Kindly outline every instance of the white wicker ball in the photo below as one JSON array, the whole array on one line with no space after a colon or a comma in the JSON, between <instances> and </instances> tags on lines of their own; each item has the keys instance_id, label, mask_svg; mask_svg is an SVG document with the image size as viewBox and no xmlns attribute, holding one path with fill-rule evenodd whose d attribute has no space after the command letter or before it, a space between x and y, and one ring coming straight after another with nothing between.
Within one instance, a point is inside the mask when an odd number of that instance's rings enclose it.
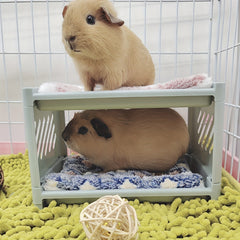
<instances>
[{"instance_id":1,"label":"white wicker ball","mask_svg":"<svg viewBox=\"0 0 240 240\"><path fill-rule=\"evenodd\" d=\"M135 209L130 205L126 199L123 199L117 195L108 195L101 198L90 204L84 209L81 212L80 217L80 221L82 225L88 239L93 240L128 240L137 239L137 232L139 223L137 217Z\"/></svg>"}]
</instances>

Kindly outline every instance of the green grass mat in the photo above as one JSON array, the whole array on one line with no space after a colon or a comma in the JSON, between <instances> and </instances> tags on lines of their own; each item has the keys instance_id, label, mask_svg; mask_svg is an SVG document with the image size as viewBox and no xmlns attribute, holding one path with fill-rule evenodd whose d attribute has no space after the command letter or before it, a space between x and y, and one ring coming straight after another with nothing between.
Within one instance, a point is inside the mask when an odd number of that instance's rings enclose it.
<instances>
[{"instance_id":1,"label":"green grass mat","mask_svg":"<svg viewBox=\"0 0 240 240\"><path fill-rule=\"evenodd\" d=\"M240 239L240 199L239 184L230 177L225 171L222 180L222 194L218 200L206 200L198 198L188 201L182 202L181 198L177 198L170 204L151 204L147 202L141 203L137 200L129 202L136 210L138 218L140 222L139 231L139 240L181 239L229 239L235 240ZM0 156L0 165L3 169L5 177L5 185L8 185L6 196L1 190L0 197L0 240L23 239L21 240L46 239L87 239L79 221L79 215L81 211L88 203L77 205L68 205L62 204L58 206L56 202L52 201L48 207L40 210L32 204L31 186L28 159L27 154L18 154L16 155L10 155Z\"/></svg>"}]
</instances>

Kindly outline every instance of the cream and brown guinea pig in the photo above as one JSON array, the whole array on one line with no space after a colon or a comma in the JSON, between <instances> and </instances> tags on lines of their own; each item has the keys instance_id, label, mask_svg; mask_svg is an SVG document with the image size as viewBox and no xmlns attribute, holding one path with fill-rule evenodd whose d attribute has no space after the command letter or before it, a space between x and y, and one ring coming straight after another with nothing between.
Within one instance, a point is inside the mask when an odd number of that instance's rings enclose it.
<instances>
[{"instance_id":1,"label":"cream and brown guinea pig","mask_svg":"<svg viewBox=\"0 0 240 240\"><path fill-rule=\"evenodd\" d=\"M93 91L96 84L102 84L104 90L112 90L124 86L140 86L153 84L155 77L155 71L152 59L148 51L139 38L128 28L124 25L124 21L118 18L115 10L111 2L107 0L76 0L64 7L63 13L62 36L64 45L67 52L72 57L83 84L86 91Z\"/></svg>"},{"instance_id":2,"label":"cream and brown guinea pig","mask_svg":"<svg viewBox=\"0 0 240 240\"><path fill-rule=\"evenodd\" d=\"M64 129L62 136L65 142L69 148L81 154L87 158L90 163L102 167L104 171L123 169L139 169L153 171L163 171L172 167L182 155L186 153L189 142L189 136L187 127L183 118L174 110L166 108L156 109L102 110L87 110L82 112L76 113L73 118Z\"/></svg>"}]
</instances>

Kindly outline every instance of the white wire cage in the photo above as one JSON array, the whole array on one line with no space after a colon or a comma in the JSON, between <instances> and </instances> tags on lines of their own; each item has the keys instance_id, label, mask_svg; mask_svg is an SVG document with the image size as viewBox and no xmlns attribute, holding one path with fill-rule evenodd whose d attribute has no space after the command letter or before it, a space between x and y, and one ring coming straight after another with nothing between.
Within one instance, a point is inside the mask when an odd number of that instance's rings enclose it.
<instances>
[{"instance_id":1,"label":"white wire cage","mask_svg":"<svg viewBox=\"0 0 240 240\"><path fill-rule=\"evenodd\" d=\"M239 182L240 178L240 167L238 163L239 155L239 77L239 1L235 0L125 0L116 0L114 3L119 15L125 22L142 40L151 53L156 69L156 82L164 82L175 78L197 73L206 72L217 82L226 82L226 89L224 136L223 165ZM78 76L71 60L65 52L61 40L62 8L69 2L62 0L11 0L7 1L0 1L0 86L0 109L1 113L0 118L0 154L16 153L25 149L25 143L22 98L22 88L38 86L43 82L56 81L80 84Z\"/></svg>"}]
</instances>

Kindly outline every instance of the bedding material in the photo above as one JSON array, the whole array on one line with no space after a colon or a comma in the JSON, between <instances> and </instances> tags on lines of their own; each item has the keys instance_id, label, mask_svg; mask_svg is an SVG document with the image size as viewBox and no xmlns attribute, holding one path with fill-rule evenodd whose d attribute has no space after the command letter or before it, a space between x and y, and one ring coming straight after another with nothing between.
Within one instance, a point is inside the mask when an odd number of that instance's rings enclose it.
<instances>
[{"instance_id":1,"label":"bedding material","mask_svg":"<svg viewBox=\"0 0 240 240\"><path fill-rule=\"evenodd\" d=\"M44 190L92 190L115 189L138 189L161 188L188 188L203 187L203 179L201 175L197 173L193 173L190 169L188 163L189 155L186 155L177 161L177 164L168 171L164 173L155 173L139 170L120 170L107 172L103 172L101 168L95 166L90 164L83 158L79 156L69 156L64 159L63 169L58 173L50 173L46 175L43 181L43 185Z\"/></svg>"}]
</instances>

